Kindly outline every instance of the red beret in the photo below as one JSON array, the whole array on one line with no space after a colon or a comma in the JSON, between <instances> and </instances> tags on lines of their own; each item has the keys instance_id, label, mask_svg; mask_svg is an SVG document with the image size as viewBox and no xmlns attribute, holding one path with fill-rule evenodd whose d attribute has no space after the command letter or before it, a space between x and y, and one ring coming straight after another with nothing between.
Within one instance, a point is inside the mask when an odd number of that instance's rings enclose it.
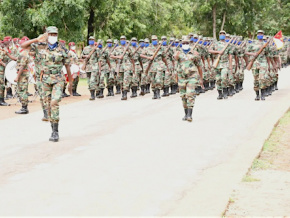
<instances>
[{"instance_id":1,"label":"red beret","mask_svg":"<svg viewBox=\"0 0 290 218\"><path fill-rule=\"evenodd\" d=\"M66 42L65 40L59 40L59 42L63 43L67 43Z\"/></svg>"},{"instance_id":2,"label":"red beret","mask_svg":"<svg viewBox=\"0 0 290 218\"><path fill-rule=\"evenodd\" d=\"M70 42L68 45L71 46L76 44L74 42Z\"/></svg>"},{"instance_id":3,"label":"red beret","mask_svg":"<svg viewBox=\"0 0 290 218\"><path fill-rule=\"evenodd\" d=\"M23 36L21 40L28 41L30 39L26 36Z\"/></svg>"},{"instance_id":4,"label":"red beret","mask_svg":"<svg viewBox=\"0 0 290 218\"><path fill-rule=\"evenodd\" d=\"M18 41L20 39L18 38L13 38L13 42Z\"/></svg>"},{"instance_id":5,"label":"red beret","mask_svg":"<svg viewBox=\"0 0 290 218\"><path fill-rule=\"evenodd\" d=\"M11 37L7 36L5 38L4 36L3 42L11 41Z\"/></svg>"}]
</instances>

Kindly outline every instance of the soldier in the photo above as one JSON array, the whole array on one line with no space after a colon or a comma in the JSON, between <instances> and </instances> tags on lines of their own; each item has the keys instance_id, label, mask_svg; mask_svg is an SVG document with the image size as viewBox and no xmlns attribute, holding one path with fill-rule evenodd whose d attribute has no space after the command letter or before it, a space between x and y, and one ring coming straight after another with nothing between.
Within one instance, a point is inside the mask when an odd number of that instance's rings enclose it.
<instances>
[{"instance_id":1,"label":"soldier","mask_svg":"<svg viewBox=\"0 0 290 218\"><path fill-rule=\"evenodd\" d=\"M137 88L141 83L141 77L143 73L143 67L142 62L140 56L142 50L141 49L140 50L141 46L137 47L137 38L133 37L131 40L131 44L133 53L133 57L135 68L135 73L132 79L132 85L131 90L132 88L132 94L130 97L132 98L137 97ZM145 94L144 91L144 85L141 85L141 89L143 90L143 95ZM142 91L141 92L142 94Z\"/></svg>"},{"instance_id":2,"label":"soldier","mask_svg":"<svg viewBox=\"0 0 290 218\"><path fill-rule=\"evenodd\" d=\"M120 81L117 80L117 71L116 73L117 60L115 59L109 58L112 60L116 63L114 77L114 79L116 87L116 94L121 94L121 85ZM114 48L115 48L119 46L119 42L116 38L114 41ZM111 53L112 55L112 52Z\"/></svg>"},{"instance_id":3,"label":"soldier","mask_svg":"<svg viewBox=\"0 0 290 218\"><path fill-rule=\"evenodd\" d=\"M95 88L96 84L96 77L91 77L93 69L92 62L91 60L88 60L90 58L89 55L92 50L93 48L94 50L95 38L92 36L90 36L89 39L89 45L84 48L81 55L81 58L84 59L85 63L87 61L87 63L85 67L86 75L87 73L87 78L88 88L91 94L91 96L89 100L95 100L95 96L96 92Z\"/></svg>"},{"instance_id":4,"label":"soldier","mask_svg":"<svg viewBox=\"0 0 290 218\"><path fill-rule=\"evenodd\" d=\"M36 55L40 55L41 61L43 65L41 76L43 85L43 89L47 103L48 113L51 124L52 129L52 133L49 141L57 142L59 139L58 127L60 118L59 117L59 102L61 101L61 97L65 78L61 70L64 64L66 68L69 80L69 90L72 94L72 81L70 69L70 60L68 57L68 51L66 50L58 44L58 30L55 26L51 26L46 29L47 33L42 35L37 38L27 41L22 44L22 48L27 48L31 45L36 50ZM45 49L38 50L39 43L47 42Z\"/></svg>"},{"instance_id":5,"label":"soldier","mask_svg":"<svg viewBox=\"0 0 290 218\"><path fill-rule=\"evenodd\" d=\"M133 51L129 44L127 44L125 36L121 36L120 41L121 46L116 47L113 53L110 57L119 61L118 62L116 69L117 73L117 79L122 88L122 96L121 100L127 100L127 93L129 89L132 82L133 73L134 75L135 66L132 55L133 55Z\"/></svg>"},{"instance_id":6,"label":"soldier","mask_svg":"<svg viewBox=\"0 0 290 218\"><path fill-rule=\"evenodd\" d=\"M108 39L107 42L107 48L108 56L110 64L111 69L108 75L107 81L108 91L108 95L106 96L114 96L114 91L115 77L116 61L114 59L110 58L111 53L112 53L117 45L118 42L116 40L114 47L113 46L113 41L110 39Z\"/></svg>"},{"instance_id":7,"label":"soldier","mask_svg":"<svg viewBox=\"0 0 290 218\"><path fill-rule=\"evenodd\" d=\"M8 53L2 48L0 48L0 106L10 106L10 104L6 103L4 100L5 84L5 68L8 61L8 56L6 54Z\"/></svg>"},{"instance_id":8,"label":"soldier","mask_svg":"<svg viewBox=\"0 0 290 218\"><path fill-rule=\"evenodd\" d=\"M78 58L76 51L76 46L74 42L70 42L68 45L69 47L69 51L68 55L70 59L70 65L75 64L75 65L79 65ZM78 93L77 92L77 88L79 81L79 73L74 72L73 76L73 80L72 89L73 96L82 96Z\"/></svg>"},{"instance_id":9,"label":"soldier","mask_svg":"<svg viewBox=\"0 0 290 218\"><path fill-rule=\"evenodd\" d=\"M71 96L69 95L65 92L67 85L67 80L64 81L64 86L62 96L62 98L67 97ZM59 40L59 44L62 48L66 49L66 41L64 40Z\"/></svg>"},{"instance_id":10,"label":"soldier","mask_svg":"<svg viewBox=\"0 0 290 218\"><path fill-rule=\"evenodd\" d=\"M147 69L144 69L143 61L147 62L149 61L148 59L144 59L140 57L140 56L143 52L145 50L145 46L144 39L140 39L139 42L140 47L140 51L137 53L139 53L139 59L142 70L141 73L141 77L140 82L141 90L139 94L139 95L144 96L146 93L147 88L146 90L146 88L147 84L146 79L147 78L144 71Z\"/></svg>"},{"instance_id":11,"label":"soldier","mask_svg":"<svg viewBox=\"0 0 290 218\"><path fill-rule=\"evenodd\" d=\"M27 106L28 108L28 87L29 81L28 83L30 73L29 71L28 64L32 61L29 54L29 49L22 49L17 59L17 76L14 81L17 83L17 93L20 99L21 105L22 103L22 108L18 111L14 112L17 114L28 114L29 112ZM21 39L20 45L24 42L29 40L26 36Z\"/></svg>"},{"instance_id":12,"label":"soldier","mask_svg":"<svg viewBox=\"0 0 290 218\"><path fill-rule=\"evenodd\" d=\"M182 44L182 51L177 50L174 56L179 65L178 72L178 83L180 91L180 96L182 100L183 106L185 113L183 120L191 122L192 120L192 111L194 106L196 94L195 89L198 83L203 87L201 63L201 59L197 51L191 51L189 44L191 40L187 39L183 39ZM199 76L196 75L199 74Z\"/></svg>"},{"instance_id":13,"label":"soldier","mask_svg":"<svg viewBox=\"0 0 290 218\"><path fill-rule=\"evenodd\" d=\"M149 75L148 71L146 76L145 72L147 68L149 63L149 59L143 58L142 57L143 71L146 78L145 81L146 84L145 89L145 94L150 94L150 90L151 78L150 73ZM144 46L143 53L141 54L146 54L146 51L150 44L150 40L147 38L145 38L144 42Z\"/></svg>"},{"instance_id":14,"label":"soldier","mask_svg":"<svg viewBox=\"0 0 290 218\"><path fill-rule=\"evenodd\" d=\"M270 65L268 65L269 55L269 48L265 48L260 54L255 61L252 68L252 71L254 79L254 91L256 92L256 96L255 100L257 101L261 99L261 100L265 100L265 97L267 85L266 76L266 72ZM258 52L265 42L263 41L264 31L262 30L258 30L257 33L257 38L258 40L250 44L249 45L245 53L247 55L252 56L256 56L256 52ZM260 91L261 93L261 98L260 95Z\"/></svg>"},{"instance_id":15,"label":"soldier","mask_svg":"<svg viewBox=\"0 0 290 218\"><path fill-rule=\"evenodd\" d=\"M146 50L145 54L141 54L141 57L144 58L148 59L153 62L150 68L151 69L145 69L150 73L152 88L154 95L152 99L160 99L160 90L162 87L163 76L166 69L167 68L168 70L168 67L164 51L164 49L161 44L161 46L155 58L156 59L152 59L154 54L158 48L158 39L156 35L152 35L152 46L148 47Z\"/></svg>"},{"instance_id":16,"label":"soldier","mask_svg":"<svg viewBox=\"0 0 290 218\"><path fill-rule=\"evenodd\" d=\"M232 49L229 48L231 47L227 47L227 48L221 57L219 63L216 68L216 77L217 89L219 94L217 98L218 99L227 99L228 97L228 88L227 90L229 78L233 77L232 73L233 69L232 60L232 53L231 55ZM208 51L213 54L222 54L222 50L224 49L227 44L225 40L226 38L226 32L222 30L221 30L219 34L219 37L220 41L216 42L212 49Z\"/></svg>"},{"instance_id":17,"label":"soldier","mask_svg":"<svg viewBox=\"0 0 290 218\"><path fill-rule=\"evenodd\" d=\"M172 54L170 58L171 58L170 60L173 65L172 64L173 69L172 67L172 73L170 79L170 86L171 92L169 94L171 95L176 94L178 87L178 82L176 78L177 78L176 66L175 66L176 64L174 58L174 53L176 52L175 39L176 38L172 37L170 38L170 42Z\"/></svg>"}]
</instances>

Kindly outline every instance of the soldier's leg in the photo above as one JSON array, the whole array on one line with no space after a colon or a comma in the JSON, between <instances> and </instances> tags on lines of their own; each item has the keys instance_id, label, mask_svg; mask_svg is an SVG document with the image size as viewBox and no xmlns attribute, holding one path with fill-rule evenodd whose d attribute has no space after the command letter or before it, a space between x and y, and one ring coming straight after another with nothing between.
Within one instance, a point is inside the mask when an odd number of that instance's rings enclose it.
<instances>
[{"instance_id":1,"label":"soldier's leg","mask_svg":"<svg viewBox=\"0 0 290 218\"><path fill-rule=\"evenodd\" d=\"M165 74L164 69L158 68L157 69L157 70L154 83L155 83L155 87L157 99L160 99L161 98L160 93L161 88L162 90L163 85L162 85L164 80L164 76Z\"/></svg>"},{"instance_id":2,"label":"soldier's leg","mask_svg":"<svg viewBox=\"0 0 290 218\"><path fill-rule=\"evenodd\" d=\"M79 75L78 74L74 74L73 82L72 87L73 96L82 96L78 93L77 92L77 88L79 81Z\"/></svg>"},{"instance_id":3,"label":"soldier's leg","mask_svg":"<svg viewBox=\"0 0 290 218\"><path fill-rule=\"evenodd\" d=\"M187 119L188 110L186 94L186 79L180 74L179 73L178 80L179 92L182 102L183 107L185 114L185 116L181 119L184 121L188 120Z\"/></svg>"},{"instance_id":4,"label":"soldier's leg","mask_svg":"<svg viewBox=\"0 0 290 218\"><path fill-rule=\"evenodd\" d=\"M222 69L221 70L221 87L223 91L223 98L226 99L228 98L228 93L229 81L228 72L228 68L224 68Z\"/></svg>"},{"instance_id":5,"label":"soldier's leg","mask_svg":"<svg viewBox=\"0 0 290 218\"><path fill-rule=\"evenodd\" d=\"M133 75L132 71L128 70L127 69L124 73L123 83L122 96L121 100L127 100L127 92L128 92L130 88L130 84L132 84L132 77L133 77L132 73Z\"/></svg>"},{"instance_id":6,"label":"soldier's leg","mask_svg":"<svg viewBox=\"0 0 290 218\"><path fill-rule=\"evenodd\" d=\"M64 83L62 95L63 99L64 97L68 97L71 95L69 95L64 91L66 91L67 83L68 83L65 79Z\"/></svg>"},{"instance_id":7,"label":"soldier's leg","mask_svg":"<svg viewBox=\"0 0 290 218\"><path fill-rule=\"evenodd\" d=\"M164 84L163 88L164 94L163 92L162 97L166 97L169 96L169 89L171 82L171 78L172 72L171 74L172 70L172 66L170 66L169 69L169 71L166 69L164 73Z\"/></svg>"},{"instance_id":8,"label":"soldier's leg","mask_svg":"<svg viewBox=\"0 0 290 218\"><path fill-rule=\"evenodd\" d=\"M37 78L36 81L36 85L37 89L40 99L41 106L43 111L44 117L43 115L42 121L49 121L48 116L47 99L45 97L43 90L43 84L40 80L40 78Z\"/></svg>"},{"instance_id":9,"label":"soldier's leg","mask_svg":"<svg viewBox=\"0 0 290 218\"><path fill-rule=\"evenodd\" d=\"M91 94L91 96L89 100L95 100L95 95L98 83L98 74L97 76L98 72L95 70L92 72L91 72L88 78L89 85L89 89Z\"/></svg>"},{"instance_id":10,"label":"soldier's leg","mask_svg":"<svg viewBox=\"0 0 290 218\"><path fill-rule=\"evenodd\" d=\"M132 93L130 97L132 98L137 97L137 87L138 87L140 83L141 73L141 69L139 70L136 69L136 70L132 77L132 84L131 82L132 86L131 84ZM141 89L143 88L143 91L144 89L142 86L141 84Z\"/></svg>"},{"instance_id":11,"label":"soldier's leg","mask_svg":"<svg viewBox=\"0 0 290 218\"><path fill-rule=\"evenodd\" d=\"M7 99L13 98L12 88L12 84L10 82L6 81L6 93L7 91L6 96Z\"/></svg>"},{"instance_id":12,"label":"soldier's leg","mask_svg":"<svg viewBox=\"0 0 290 218\"><path fill-rule=\"evenodd\" d=\"M228 93L229 96L233 96L235 94L234 90L235 82L235 74L233 69L232 73L231 74L229 68L228 70L228 74L227 72L229 84L228 85L229 88Z\"/></svg>"},{"instance_id":13,"label":"soldier's leg","mask_svg":"<svg viewBox=\"0 0 290 218\"><path fill-rule=\"evenodd\" d=\"M210 82L210 73L208 69L205 69L203 72L203 81L205 89L205 91L208 91L210 88L209 84Z\"/></svg>"},{"instance_id":14,"label":"soldier's leg","mask_svg":"<svg viewBox=\"0 0 290 218\"><path fill-rule=\"evenodd\" d=\"M141 71L141 80L140 84L141 86L141 90L139 94L139 95L144 96L146 93L146 87L147 81L146 80L146 76L144 72L145 71Z\"/></svg>"},{"instance_id":15,"label":"soldier's leg","mask_svg":"<svg viewBox=\"0 0 290 218\"><path fill-rule=\"evenodd\" d=\"M192 112L194 105L196 96L196 92L195 89L198 83L197 79L197 71L194 76L193 74L187 81L186 90L187 106L188 110L187 117L187 121L192 121Z\"/></svg>"},{"instance_id":16,"label":"soldier's leg","mask_svg":"<svg viewBox=\"0 0 290 218\"><path fill-rule=\"evenodd\" d=\"M259 71L258 77L259 87L260 91L261 89L261 100L265 100L265 97L267 85L266 73L267 69L263 68L262 67Z\"/></svg>"},{"instance_id":17,"label":"soldier's leg","mask_svg":"<svg viewBox=\"0 0 290 218\"><path fill-rule=\"evenodd\" d=\"M256 98L255 99L256 101L260 100L260 96L259 81L259 70L257 69L253 69L252 72L254 80L254 90L256 94Z\"/></svg>"},{"instance_id":18,"label":"soldier's leg","mask_svg":"<svg viewBox=\"0 0 290 218\"><path fill-rule=\"evenodd\" d=\"M108 74L108 83L107 85L110 90L109 89L110 93L109 91L108 96L114 96L114 88L115 80L114 75L115 73L113 68Z\"/></svg>"},{"instance_id":19,"label":"soldier's leg","mask_svg":"<svg viewBox=\"0 0 290 218\"><path fill-rule=\"evenodd\" d=\"M104 71L102 71L100 76L99 79L99 87L98 85L99 89L98 88L99 92L99 96L98 94L97 98L102 98L104 97L103 92L105 88L105 80L106 72Z\"/></svg>"},{"instance_id":20,"label":"soldier's leg","mask_svg":"<svg viewBox=\"0 0 290 218\"><path fill-rule=\"evenodd\" d=\"M215 73L216 71L215 76L216 83L218 94L219 94L217 98L219 100L223 99L223 89L222 84L221 73L221 69L214 69Z\"/></svg>"},{"instance_id":21,"label":"soldier's leg","mask_svg":"<svg viewBox=\"0 0 290 218\"><path fill-rule=\"evenodd\" d=\"M90 83L91 76L91 72L86 72L87 76L87 79L88 89L91 90Z\"/></svg>"},{"instance_id":22,"label":"soldier's leg","mask_svg":"<svg viewBox=\"0 0 290 218\"><path fill-rule=\"evenodd\" d=\"M22 103L22 108L18 111L14 112L17 114L28 114L29 112L27 108L28 104L28 93L29 73L27 72L23 72L19 79L18 83L17 84L17 93L20 99L21 105Z\"/></svg>"},{"instance_id":23,"label":"soldier's leg","mask_svg":"<svg viewBox=\"0 0 290 218\"><path fill-rule=\"evenodd\" d=\"M5 102L4 98L5 86L4 71L0 71L0 106L9 106L9 104Z\"/></svg>"}]
</instances>

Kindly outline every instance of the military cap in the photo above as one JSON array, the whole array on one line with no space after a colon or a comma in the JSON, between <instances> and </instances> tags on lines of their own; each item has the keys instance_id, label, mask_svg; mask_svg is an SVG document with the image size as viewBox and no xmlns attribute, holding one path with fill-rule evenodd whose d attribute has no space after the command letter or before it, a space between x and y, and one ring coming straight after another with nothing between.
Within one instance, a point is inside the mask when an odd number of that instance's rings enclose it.
<instances>
[{"instance_id":1,"label":"military cap","mask_svg":"<svg viewBox=\"0 0 290 218\"><path fill-rule=\"evenodd\" d=\"M170 37L170 41L174 41L176 39L174 37Z\"/></svg>"},{"instance_id":2,"label":"military cap","mask_svg":"<svg viewBox=\"0 0 290 218\"><path fill-rule=\"evenodd\" d=\"M227 33L223 30L222 30L218 33L221 34L225 34Z\"/></svg>"},{"instance_id":3,"label":"military cap","mask_svg":"<svg viewBox=\"0 0 290 218\"><path fill-rule=\"evenodd\" d=\"M66 41L64 40L59 40L60 43L66 43Z\"/></svg>"},{"instance_id":4,"label":"military cap","mask_svg":"<svg viewBox=\"0 0 290 218\"><path fill-rule=\"evenodd\" d=\"M23 36L19 42L19 44L23 44L22 43L29 40L30 39L26 36L24 36L24 38Z\"/></svg>"},{"instance_id":5,"label":"military cap","mask_svg":"<svg viewBox=\"0 0 290 218\"><path fill-rule=\"evenodd\" d=\"M179 39L175 39L175 42L178 43L179 43Z\"/></svg>"},{"instance_id":6,"label":"military cap","mask_svg":"<svg viewBox=\"0 0 290 218\"><path fill-rule=\"evenodd\" d=\"M264 35L264 31L263 30L259 30L258 29L257 34L259 33L263 33Z\"/></svg>"},{"instance_id":7,"label":"military cap","mask_svg":"<svg viewBox=\"0 0 290 218\"><path fill-rule=\"evenodd\" d=\"M263 36L264 41L266 39L268 38L265 36Z\"/></svg>"},{"instance_id":8,"label":"military cap","mask_svg":"<svg viewBox=\"0 0 290 218\"><path fill-rule=\"evenodd\" d=\"M90 40L95 40L94 36L90 36L89 39Z\"/></svg>"},{"instance_id":9,"label":"military cap","mask_svg":"<svg viewBox=\"0 0 290 218\"><path fill-rule=\"evenodd\" d=\"M162 36L161 39L162 41L163 39L167 40L167 37L166 36Z\"/></svg>"},{"instance_id":10,"label":"military cap","mask_svg":"<svg viewBox=\"0 0 290 218\"><path fill-rule=\"evenodd\" d=\"M231 37L230 34L226 34L226 37Z\"/></svg>"},{"instance_id":11,"label":"military cap","mask_svg":"<svg viewBox=\"0 0 290 218\"><path fill-rule=\"evenodd\" d=\"M187 34L190 36L195 35L192 33Z\"/></svg>"},{"instance_id":12,"label":"military cap","mask_svg":"<svg viewBox=\"0 0 290 218\"><path fill-rule=\"evenodd\" d=\"M119 41L116 39L114 39L114 43L117 44Z\"/></svg>"},{"instance_id":13,"label":"military cap","mask_svg":"<svg viewBox=\"0 0 290 218\"><path fill-rule=\"evenodd\" d=\"M126 39L126 35L125 37L124 35L119 38L121 39Z\"/></svg>"},{"instance_id":14,"label":"military cap","mask_svg":"<svg viewBox=\"0 0 290 218\"><path fill-rule=\"evenodd\" d=\"M54 26L50 26L46 28L46 32L49 33L58 33L58 28Z\"/></svg>"},{"instance_id":15,"label":"military cap","mask_svg":"<svg viewBox=\"0 0 290 218\"><path fill-rule=\"evenodd\" d=\"M8 36L4 37L3 42L10 42L11 40L11 38L9 36L7 37Z\"/></svg>"},{"instance_id":16,"label":"military cap","mask_svg":"<svg viewBox=\"0 0 290 218\"><path fill-rule=\"evenodd\" d=\"M147 38L145 38L144 42L149 43L151 41Z\"/></svg>"},{"instance_id":17,"label":"military cap","mask_svg":"<svg viewBox=\"0 0 290 218\"><path fill-rule=\"evenodd\" d=\"M198 35L197 34L193 34L194 39L195 38L198 38Z\"/></svg>"},{"instance_id":18,"label":"military cap","mask_svg":"<svg viewBox=\"0 0 290 218\"><path fill-rule=\"evenodd\" d=\"M144 42L144 39L140 39L139 42Z\"/></svg>"},{"instance_id":19,"label":"military cap","mask_svg":"<svg viewBox=\"0 0 290 218\"><path fill-rule=\"evenodd\" d=\"M102 44L103 44L103 40L102 39L98 39L97 42L97 43Z\"/></svg>"},{"instance_id":20,"label":"military cap","mask_svg":"<svg viewBox=\"0 0 290 218\"><path fill-rule=\"evenodd\" d=\"M19 38L13 38L13 42L19 41Z\"/></svg>"},{"instance_id":21,"label":"military cap","mask_svg":"<svg viewBox=\"0 0 290 218\"><path fill-rule=\"evenodd\" d=\"M151 39L153 40L157 40L159 38L155 35L152 35Z\"/></svg>"},{"instance_id":22,"label":"military cap","mask_svg":"<svg viewBox=\"0 0 290 218\"><path fill-rule=\"evenodd\" d=\"M188 37L184 37L182 40L182 42L190 42L190 39Z\"/></svg>"},{"instance_id":23,"label":"military cap","mask_svg":"<svg viewBox=\"0 0 290 218\"><path fill-rule=\"evenodd\" d=\"M68 46L74 46L76 44L73 42L69 42Z\"/></svg>"},{"instance_id":24,"label":"military cap","mask_svg":"<svg viewBox=\"0 0 290 218\"><path fill-rule=\"evenodd\" d=\"M112 43L113 42L112 39L107 39L106 43L107 42L108 43Z\"/></svg>"},{"instance_id":25,"label":"military cap","mask_svg":"<svg viewBox=\"0 0 290 218\"><path fill-rule=\"evenodd\" d=\"M137 39L138 38L134 37L130 40L133 41L137 41Z\"/></svg>"}]
</instances>

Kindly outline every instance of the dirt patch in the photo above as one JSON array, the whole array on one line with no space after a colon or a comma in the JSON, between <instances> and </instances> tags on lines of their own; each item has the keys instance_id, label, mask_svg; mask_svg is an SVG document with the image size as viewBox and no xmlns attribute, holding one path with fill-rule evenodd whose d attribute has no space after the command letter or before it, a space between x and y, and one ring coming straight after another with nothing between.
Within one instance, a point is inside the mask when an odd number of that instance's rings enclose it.
<instances>
[{"instance_id":1,"label":"dirt patch","mask_svg":"<svg viewBox=\"0 0 290 218\"><path fill-rule=\"evenodd\" d=\"M280 120L278 124L274 129L269 138L264 145L263 150L258 158L254 160L253 164L250 170L233 192L229 200L229 205L225 213L225 217L254 216L277 216L290 217L290 147L290 110Z\"/></svg>"}]
</instances>

